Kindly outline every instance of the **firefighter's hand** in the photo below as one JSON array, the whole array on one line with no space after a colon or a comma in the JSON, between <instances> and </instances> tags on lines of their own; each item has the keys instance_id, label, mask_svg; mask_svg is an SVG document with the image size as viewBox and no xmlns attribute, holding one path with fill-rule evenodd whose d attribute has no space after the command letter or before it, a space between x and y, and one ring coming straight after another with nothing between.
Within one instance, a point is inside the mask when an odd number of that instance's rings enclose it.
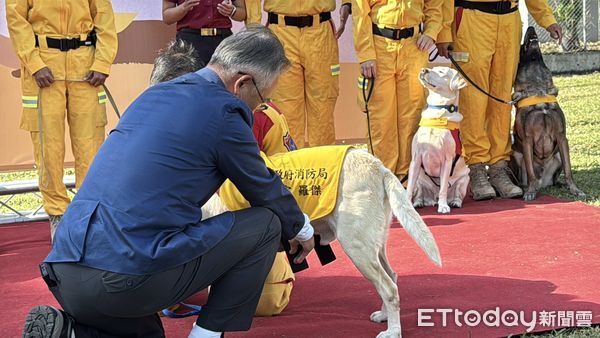
<instances>
[{"instance_id":1,"label":"firefighter's hand","mask_svg":"<svg viewBox=\"0 0 600 338\"><path fill-rule=\"evenodd\" d=\"M85 76L84 81L89 82L91 86L97 87L104 84L106 79L108 75L98 72L94 71L91 71Z\"/></svg>"},{"instance_id":2,"label":"firefighter's hand","mask_svg":"<svg viewBox=\"0 0 600 338\"><path fill-rule=\"evenodd\" d=\"M434 45L435 41L430 37L424 34L421 34L417 41L417 45L420 50L422 51L426 51L428 50Z\"/></svg>"},{"instance_id":3,"label":"firefighter's hand","mask_svg":"<svg viewBox=\"0 0 600 338\"><path fill-rule=\"evenodd\" d=\"M342 5L340 8L340 21L339 26L336 33L336 38L339 39L342 35L345 29L346 23L348 18L350 14L350 6L346 5Z\"/></svg>"},{"instance_id":4,"label":"firefighter's hand","mask_svg":"<svg viewBox=\"0 0 600 338\"><path fill-rule=\"evenodd\" d=\"M302 248L302 252L294 258L294 263L298 264L302 263L310 252L314 249L315 245L314 237L312 237L306 241L299 241L295 239L289 241L290 243L290 251L289 253L293 255L297 252L299 248Z\"/></svg>"},{"instance_id":5,"label":"firefighter's hand","mask_svg":"<svg viewBox=\"0 0 600 338\"><path fill-rule=\"evenodd\" d=\"M369 60L362 63L361 64L361 73L365 78L372 79L376 77L376 61L374 60Z\"/></svg>"},{"instance_id":6,"label":"firefighter's hand","mask_svg":"<svg viewBox=\"0 0 600 338\"><path fill-rule=\"evenodd\" d=\"M48 87L54 82L54 78L52 73L50 69L48 67L44 67L32 75L35 79L39 88L43 88Z\"/></svg>"},{"instance_id":7,"label":"firefighter's hand","mask_svg":"<svg viewBox=\"0 0 600 338\"><path fill-rule=\"evenodd\" d=\"M562 45L562 41L563 35L561 26L557 23L555 23L546 28L546 29L550 34L550 36L554 39L558 40L559 45Z\"/></svg>"},{"instance_id":8,"label":"firefighter's hand","mask_svg":"<svg viewBox=\"0 0 600 338\"><path fill-rule=\"evenodd\" d=\"M186 0L179 6L182 6L186 13L193 9L195 6L199 5L200 1L201 0Z\"/></svg>"},{"instance_id":9,"label":"firefighter's hand","mask_svg":"<svg viewBox=\"0 0 600 338\"><path fill-rule=\"evenodd\" d=\"M450 51L452 50L451 44L448 42L444 42L442 43L438 43L436 44L438 52L439 55L444 57L449 58Z\"/></svg>"},{"instance_id":10,"label":"firefighter's hand","mask_svg":"<svg viewBox=\"0 0 600 338\"><path fill-rule=\"evenodd\" d=\"M220 14L227 17L231 17L235 7L232 3L231 0L225 0L218 4L217 5L217 9Z\"/></svg>"}]
</instances>

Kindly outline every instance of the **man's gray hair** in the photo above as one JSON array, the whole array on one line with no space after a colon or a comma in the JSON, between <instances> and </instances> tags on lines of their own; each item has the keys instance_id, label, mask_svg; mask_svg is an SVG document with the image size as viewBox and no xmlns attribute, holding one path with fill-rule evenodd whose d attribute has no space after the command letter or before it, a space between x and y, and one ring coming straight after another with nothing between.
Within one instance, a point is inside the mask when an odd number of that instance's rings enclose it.
<instances>
[{"instance_id":1,"label":"man's gray hair","mask_svg":"<svg viewBox=\"0 0 600 338\"><path fill-rule=\"evenodd\" d=\"M167 81L188 73L196 71L205 66L201 60L200 60L197 52L192 45L182 40L176 40L170 42L166 49L161 51L155 61L150 80L150 84L151 86L161 82Z\"/></svg>"},{"instance_id":2,"label":"man's gray hair","mask_svg":"<svg viewBox=\"0 0 600 338\"><path fill-rule=\"evenodd\" d=\"M270 87L279 76L290 65L290 61L286 58L283 46L279 40L268 28L258 25L252 25L243 30L223 40L216 49L208 65L217 66L229 78L241 73L251 75L261 90Z\"/></svg>"}]
</instances>

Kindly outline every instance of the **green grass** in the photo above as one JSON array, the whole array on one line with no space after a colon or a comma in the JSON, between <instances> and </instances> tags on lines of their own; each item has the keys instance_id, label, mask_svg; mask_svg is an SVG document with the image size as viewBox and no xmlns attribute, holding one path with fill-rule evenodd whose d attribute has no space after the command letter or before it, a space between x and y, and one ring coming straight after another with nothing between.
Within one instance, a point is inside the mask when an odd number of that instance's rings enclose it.
<instances>
[{"instance_id":1,"label":"green grass","mask_svg":"<svg viewBox=\"0 0 600 338\"><path fill-rule=\"evenodd\" d=\"M13 208L19 211L25 211L34 210L41 204L39 194L28 193L14 196L10 201L9 205ZM0 173L0 182L6 182L28 180L37 180L37 171L33 170L26 171L18 171L14 172ZM0 214L6 214L11 212L7 207L0 207ZM65 175L74 175L74 169L65 169ZM8 198L5 196L0 196L0 200L4 201Z\"/></svg>"},{"instance_id":2,"label":"green grass","mask_svg":"<svg viewBox=\"0 0 600 338\"><path fill-rule=\"evenodd\" d=\"M600 206L600 73L593 74L555 77L555 83L559 90L559 101L566 117L567 125L567 137L569 141L571 162L575 181L579 188L586 193L586 197L580 200L589 204ZM547 194L566 199L575 199L564 185L541 190L543 194ZM564 183L564 175L560 181Z\"/></svg>"}]
</instances>

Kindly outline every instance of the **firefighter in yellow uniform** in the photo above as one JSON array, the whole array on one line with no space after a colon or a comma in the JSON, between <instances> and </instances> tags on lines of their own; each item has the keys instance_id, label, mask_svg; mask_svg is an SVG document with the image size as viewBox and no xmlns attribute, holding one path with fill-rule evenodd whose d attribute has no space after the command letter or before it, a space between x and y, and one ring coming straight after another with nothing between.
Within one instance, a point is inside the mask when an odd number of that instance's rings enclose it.
<instances>
[{"instance_id":1,"label":"firefighter in yellow uniform","mask_svg":"<svg viewBox=\"0 0 600 338\"><path fill-rule=\"evenodd\" d=\"M76 186L80 186L97 151L104 139L106 120L105 104L107 97L101 86L107 77L117 51L117 38L112 7L110 0L91 0L87 1L65 0L60 2L39 0L6 0L6 11L8 26L13 45L21 62L22 94L23 109L21 128L30 132L34 148L34 156L39 175L39 184L45 210L50 216L53 235L59 220L70 202L63 180L65 116L69 124L70 135L75 162Z\"/></svg>"},{"instance_id":2,"label":"firefighter in yellow uniform","mask_svg":"<svg viewBox=\"0 0 600 338\"><path fill-rule=\"evenodd\" d=\"M418 79L418 74L428 63L428 53L442 27L442 0L353 0L354 41L361 70L359 81L359 93L369 86L373 86L372 97L368 100L371 140L373 154L381 160L385 166L393 172L404 182L407 177L411 156L411 145L413 136L418 127L421 112L425 105L425 91Z\"/></svg>"},{"instance_id":3,"label":"firefighter in yellow uniform","mask_svg":"<svg viewBox=\"0 0 600 338\"><path fill-rule=\"evenodd\" d=\"M260 105L254 112L253 133L260 149L265 154L269 156L285 152L296 150L296 146L290 134L286 120L275 104L271 102L267 102ZM276 256L272 267L266 279L256 311L256 316L270 316L280 314L288 304L290 299L295 277L287 260L285 252L278 252ZM238 204L232 210L242 209L242 204Z\"/></svg>"},{"instance_id":4,"label":"firefighter in yellow uniform","mask_svg":"<svg viewBox=\"0 0 600 338\"><path fill-rule=\"evenodd\" d=\"M438 39L438 48L440 55L448 56L448 46L452 41L455 58L470 79L491 95L509 102L519 60L519 49L522 32L521 18L518 9L518 1L484 1L456 0L453 4L448 0L444 7L444 28ZM460 109L464 116L461 126L461 136L465 152L466 162L469 166L473 198L479 200L493 198L498 194L502 199L522 196L522 190L511 181L508 167L511 151L510 125L511 121L511 106L495 101L479 91L473 86L468 86L460 92ZM538 24L548 30L553 38L561 40L563 34L546 0L525 0L526 7Z\"/></svg>"},{"instance_id":5,"label":"firefighter in yellow uniform","mask_svg":"<svg viewBox=\"0 0 600 338\"><path fill-rule=\"evenodd\" d=\"M340 28L336 31L331 15L336 6L336 0L304 0L300 1L278 0L264 0L263 8L268 14L267 25L277 36L284 45L286 56L291 62L291 67L279 78L277 87L271 97L285 114L291 131L291 135L301 149L305 143L305 129L308 135L308 142L310 146L326 145L335 143L334 111L339 91L339 79L340 69L337 39L343 31L351 9L350 0L344 0L340 12L341 19ZM246 0L247 23L261 23L261 0Z\"/></svg>"}]
</instances>

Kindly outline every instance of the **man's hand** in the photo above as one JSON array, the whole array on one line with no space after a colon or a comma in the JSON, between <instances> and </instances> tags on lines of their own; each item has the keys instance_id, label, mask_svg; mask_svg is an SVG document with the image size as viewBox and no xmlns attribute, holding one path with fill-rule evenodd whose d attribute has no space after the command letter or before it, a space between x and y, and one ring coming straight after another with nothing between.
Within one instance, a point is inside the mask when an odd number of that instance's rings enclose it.
<instances>
[{"instance_id":1,"label":"man's hand","mask_svg":"<svg viewBox=\"0 0 600 338\"><path fill-rule=\"evenodd\" d=\"M374 60L369 60L362 63L361 64L361 73L365 78L372 79L376 77L376 61Z\"/></svg>"},{"instance_id":2,"label":"man's hand","mask_svg":"<svg viewBox=\"0 0 600 338\"><path fill-rule=\"evenodd\" d=\"M302 252L298 256L294 258L294 263L299 264L305 259L310 252L314 249L315 245L314 237L312 237L306 241L299 241L295 239L289 241L291 249L290 250L290 254L295 255L298 250L298 248L302 247Z\"/></svg>"},{"instance_id":3,"label":"man's hand","mask_svg":"<svg viewBox=\"0 0 600 338\"><path fill-rule=\"evenodd\" d=\"M235 7L232 3L231 0L224 0L219 4L217 4L217 9L220 14L227 17L231 17Z\"/></svg>"},{"instance_id":4,"label":"man's hand","mask_svg":"<svg viewBox=\"0 0 600 338\"><path fill-rule=\"evenodd\" d=\"M449 58L450 51L452 50L451 44L448 42L444 42L442 43L436 43L436 45L438 52L439 55L444 57Z\"/></svg>"},{"instance_id":5,"label":"man's hand","mask_svg":"<svg viewBox=\"0 0 600 338\"><path fill-rule=\"evenodd\" d=\"M340 23L338 29L336 33L336 39L339 39L342 35L345 29L345 26L348 18L350 14L350 6L346 5L342 5L340 8Z\"/></svg>"},{"instance_id":6,"label":"man's hand","mask_svg":"<svg viewBox=\"0 0 600 338\"><path fill-rule=\"evenodd\" d=\"M185 11L186 13L193 9L195 6L199 5L199 4L201 0L186 0L185 2L180 5Z\"/></svg>"},{"instance_id":7,"label":"man's hand","mask_svg":"<svg viewBox=\"0 0 600 338\"><path fill-rule=\"evenodd\" d=\"M52 73L50 69L48 67L44 67L32 75L35 79L39 88L43 88L48 87L54 82L54 78Z\"/></svg>"},{"instance_id":8,"label":"man's hand","mask_svg":"<svg viewBox=\"0 0 600 338\"><path fill-rule=\"evenodd\" d=\"M91 86L97 87L104 84L106 79L108 75L98 72L94 71L91 71L84 77L84 81L89 82Z\"/></svg>"},{"instance_id":9,"label":"man's hand","mask_svg":"<svg viewBox=\"0 0 600 338\"><path fill-rule=\"evenodd\" d=\"M420 50L422 51L426 51L428 50L434 45L435 41L430 37L424 34L421 34L417 41L417 45Z\"/></svg>"},{"instance_id":10,"label":"man's hand","mask_svg":"<svg viewBox=\"0 0 600 338\"><path fill-rule=\"evenodd\" d=\"M546 29L550 34L550 35L553 39L558 40L558 44L561 45L562 45L562 40L563 36L562 29L560 25L556 23L555 23L546 28Z\"/></svg>"}]
</instances>

